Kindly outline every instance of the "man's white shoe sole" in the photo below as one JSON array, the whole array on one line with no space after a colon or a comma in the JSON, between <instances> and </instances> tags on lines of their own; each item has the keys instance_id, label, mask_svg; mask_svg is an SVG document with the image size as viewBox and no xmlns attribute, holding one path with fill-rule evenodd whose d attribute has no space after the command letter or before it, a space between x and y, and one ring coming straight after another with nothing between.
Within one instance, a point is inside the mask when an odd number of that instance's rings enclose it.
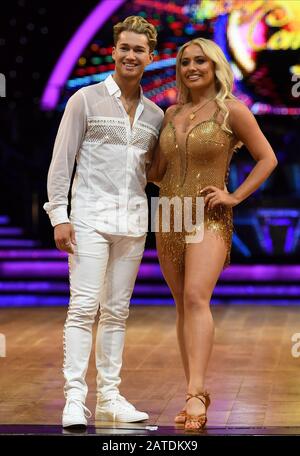
<instances>
[{"instance_id":1,"label":"man's white shoe sole","mask_svg":"<svg viewBox=\"0 0 300 456\"><path fill-rule=\"evenodd\" d=\"M97 409L96 408L95 416L95 420L98 421L107 421L120 422L127 423L144 421L149 419L149 417L147 413L141 412L134 414L131 415L133 416L122 416L122 414L114 414L113 412L107 411L97 411Z\"/></svg>"},{"instance_id":2,"label":"man's white shoe sole","mask_svg":"<svg viewBox=\"0 0 300 456\"><path fill-rule=\"evenodd\" d=\"M62 425L65 429L65 427L78 426L87 426L87 421L85 418L78 416L80 417L74 417L73 415L69 417L67 416L63 416L62 423Z\"/></svg>"}]
</instances>

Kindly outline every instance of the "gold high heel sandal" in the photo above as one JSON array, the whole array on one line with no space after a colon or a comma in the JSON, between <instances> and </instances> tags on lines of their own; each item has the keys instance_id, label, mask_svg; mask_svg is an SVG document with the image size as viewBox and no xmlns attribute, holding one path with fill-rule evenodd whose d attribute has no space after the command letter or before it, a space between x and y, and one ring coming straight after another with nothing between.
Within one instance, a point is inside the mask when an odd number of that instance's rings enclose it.
<instances>
[{"instance_id":1,"label":"gold high heel sandal","mask_svg":"<svg viewBox=\"0 0 300 456\"><path fill-rule=\"evenodd\" d=\"M210 399L209 393L206 391L193 395L194 394L188 394L187 397L186 402L187 402L192 398L196 398L198 399L204 404L205 408L205 412L199 415L192 415L186 414L186 418L184 428L187 431L198 431L204 428L206 424L207 420L207 410L211 402Z\"/></svg>"},{"instance_id":2,"label":"gold high heel sandal","mask_svg":"<svg viewBox=\"0 0 300 456\"><path fill-rule=\"evenodd\" d=\"M186 411L184 410L182 410L175 416L174 421L177 424L184 424L186 420Z\"/></svg>"},{"instance_id":3,"label":"gold high heel sandal","mask_svg":"<svg viewBox=\"0 0 300 456\"><path fill-rule=\"evenodd\" d=\"M187 416L186 410L182 410L175 416L174 421L177 424L184 424L186 420L186 416ZM187 393L186 398L186 402L189 395Z\"/></svg>"}]
</instances>

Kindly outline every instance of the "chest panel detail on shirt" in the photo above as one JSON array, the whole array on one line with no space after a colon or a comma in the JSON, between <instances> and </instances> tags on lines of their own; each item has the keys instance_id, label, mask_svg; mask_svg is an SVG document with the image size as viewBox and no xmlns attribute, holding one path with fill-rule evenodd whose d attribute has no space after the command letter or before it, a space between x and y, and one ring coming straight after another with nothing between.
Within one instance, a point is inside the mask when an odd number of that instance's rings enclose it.
<instances>
[{"instance_id":1,"label":"chest panel detail on shirt","mask_svg":"<svg viewBox=\"0 0 300 456\"><path fill-rule=\"evenodd\" d=\"M131 145L139 149L149 151L154 145L158 135L158 130L145 122L138 121L132 128L131 132L127 131L128 130L123 119L92 117L88 117L87 122L87 129L84 142L100 144L125 145Z\"/></svg>"},{"instance_id":2,"label":"chest panel detail on shirt","mask_svg":"<svg viewBox=\"0 0 300 456\"><path fill-rule=\"evenodd\" d=\"M112 118L88 117L87 122L87 129L85 137L83 142L89 142L102 144L105 143L117 145L127 145L127 134L125 125L123 120Z\"/></svg>"},{"instance_id":3,"label":"chest panel detail on shirt","mask_svg":"<svg viewBox=\"0 0 300 456\"><path fill-rule=\"evenodd\" d=\"M131 143L134 147L148 151L154 147L156 140L158 136L158 132L155 128L148 124L144 122L138 121L134 126L132 132Z\"/></svg>"}]
</instances>

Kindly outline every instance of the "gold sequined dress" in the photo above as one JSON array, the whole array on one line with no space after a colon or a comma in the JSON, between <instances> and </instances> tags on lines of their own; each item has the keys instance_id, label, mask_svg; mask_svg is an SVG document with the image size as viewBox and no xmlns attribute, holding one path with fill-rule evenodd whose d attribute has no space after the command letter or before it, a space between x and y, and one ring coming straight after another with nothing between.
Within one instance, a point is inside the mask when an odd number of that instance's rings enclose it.
<instances>
[{"instance_id":1,"label":"gold sequined dress","mask_svg":"<svg viewBox=\"0 0 300 456\"><path fill-rule=\"evenodd\" d=\"M217 120L219 109L217 108L212 117L207 120L200 122L189 128L185 134L185 147L180 147L177 141L176 130L172 121L167 123L160 136L160 148L168 163L165 174L160 184L160 192L158 196L172 198L178 195L183 202L183 197L192 197L193 205L193 222L195 222L195 200L197 196L205 196L199 192L205 187L211 185L223 189L226 183L229 170L229 164L237 141L233 134L225 132ZM186 246L186 235L192 234L185 231L184 222L182 231L174 230L174 207L170 205L170 232L163 232L161 220L162 209L160 206L160 219L158 231L160 238L160 244L163 257L169 257L178 269L182 270L184 266L184 254ZM224 268L229 265L233 228L232 208L224 205L217 205L209 211L205 205L204 212L204 230L211 230L225 242L227 253Z\"/></svg>"}]
</instances>

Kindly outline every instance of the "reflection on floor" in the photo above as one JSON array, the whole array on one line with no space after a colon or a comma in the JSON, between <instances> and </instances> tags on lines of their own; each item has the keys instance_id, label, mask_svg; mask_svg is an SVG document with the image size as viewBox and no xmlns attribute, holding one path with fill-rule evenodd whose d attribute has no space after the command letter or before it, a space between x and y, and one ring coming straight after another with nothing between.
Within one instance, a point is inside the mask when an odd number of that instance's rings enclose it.
<instances>
[{"instance_id":1,"label":"reflection on floor","mask_svg":"<svg viewBox=\"0 0 300 456\"><path fill-rule=\"evenodd\" d=\"M217 305L211 307L216 327L215 343L208 371L206 387L211 395L212 403L208 413L207 433L226 432L277 432L279 427L284 432L293 433L300 424L300 408L299 355L292 337L300 333L300 308L294 306L290 307ZM2 309L0 315L0 331L6 339L6 356L0 359L0 424L5 425L36 425L43 426L34 429L56 429L60 432L61 414L64 404L62 367L62 334L66 308L44 308ZM161 307L133 306L129 317L122 374L121 393L139 409L147 411L150 416L149 422L126 426L127 431L140 432L183 432L173 426L174 415L183 407L186 389L185 380L177 347L175 324L175 309L169 306ZM87 379L89 387L87 406L93 413L96 399L96 372L94 358L92 353ZM88 432L124 432L125 425L112 427L110 423L94 423L91 417ZM158 426L158 430L149 430L145 426Z\"/></svg>"},{"instance_id":2,"label":"reflection on floor","mask_svg":"<svg viewBox=\"0 0 300 456\"><path fill-rule=\"evenodd\" d=\"M17 436L25 435L40 436L62 435L103 436L145 436L149 437L156 436L185 436L190 435L183 430L183 426L176 427L143 425L136 424L134 425L126 424L119 425L111 423L102 425L90 426L84 430L64 429L60 426L54 425L4 425L0 426L0 436L8 435ZM229 436L233 435L240 436L248 436L252 435L267 436L300 436L300 427L278 427L274 426L264 427L235 427L231 426L225 427L213 427L209 426L198 434L202 436Z\"/></svg>"}]
</instances>

